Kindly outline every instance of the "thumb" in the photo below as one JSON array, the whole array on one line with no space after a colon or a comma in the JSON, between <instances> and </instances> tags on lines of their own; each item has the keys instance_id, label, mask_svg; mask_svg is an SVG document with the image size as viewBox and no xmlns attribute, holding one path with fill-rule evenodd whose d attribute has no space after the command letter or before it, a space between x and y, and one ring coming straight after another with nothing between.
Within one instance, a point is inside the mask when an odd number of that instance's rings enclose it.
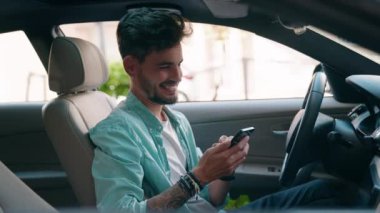
<instances>
[{"instance_id":1,"label":"thumb","mask_svg":"<svg viewBox=\"0 0 380 213\"><path fill-rule=\"evenodd\" d=\"M215 152L220 152L226 150L230 147L231 141L230 137L228 137L224 135L222 136L221 136L217 145L217 146L214 147Z\"/></svg>"}]
</instances>

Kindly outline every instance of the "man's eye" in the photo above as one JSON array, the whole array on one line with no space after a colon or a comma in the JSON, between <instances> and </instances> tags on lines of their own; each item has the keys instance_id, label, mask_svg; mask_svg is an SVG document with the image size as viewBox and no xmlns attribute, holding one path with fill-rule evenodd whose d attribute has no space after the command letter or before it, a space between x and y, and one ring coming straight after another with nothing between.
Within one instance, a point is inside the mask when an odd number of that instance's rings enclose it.
<instances>
[{"instance_id":1,"label":"man's eye","mask_svg":"<svg viewBox=\"0 0 380 213\"><path fill-rule=\"evenodd\" d=\"M166 69L170 67L170 65L160 65L159 68L162 69Z\"/></svg>"}]
</instances>

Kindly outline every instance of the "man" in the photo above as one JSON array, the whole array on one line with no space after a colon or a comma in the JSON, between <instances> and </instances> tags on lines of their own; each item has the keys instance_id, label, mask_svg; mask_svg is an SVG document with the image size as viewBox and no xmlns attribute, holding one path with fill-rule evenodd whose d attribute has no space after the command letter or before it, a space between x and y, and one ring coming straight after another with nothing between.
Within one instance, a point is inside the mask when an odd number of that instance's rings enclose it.
<instances>
[{"instance_id":1,"label":"man","mask_svg":"<svg viewBox=\"0 0 380 213\"><path fill-rule=\"evenodd\" d=\"M131 78L132 85L126 101L122 102L109 116L90 131L90 136L96 147L93 165L93 175L96 189L97 205L101 211L114 211L137 212L179 210L179 212L214 212L223 204L229 188L229 179L233 174L234 170L244 161L249 149L248 137L243 138L241 142L230 149L231 137L224 136L220 137L219 141L201 155L195 144L194 137L189 123L183 114L172 110L166 106L177 102L177 88L182 76L181 67L182 59L181 39L191 33L191 28L186 25L182 17L176 14L145 8L132 10L122 18L118 26L117 33L119 49L123 59L124 68ZM287 207L307 205L317 198L321 197L325 199L332 195L325 190L323 195L309 192L313 189L330 187L329 183L318 182L273 195L251 204L246 208L276 207L275 202L279 203L277 207Z\"/></svg>"}]
</instances>

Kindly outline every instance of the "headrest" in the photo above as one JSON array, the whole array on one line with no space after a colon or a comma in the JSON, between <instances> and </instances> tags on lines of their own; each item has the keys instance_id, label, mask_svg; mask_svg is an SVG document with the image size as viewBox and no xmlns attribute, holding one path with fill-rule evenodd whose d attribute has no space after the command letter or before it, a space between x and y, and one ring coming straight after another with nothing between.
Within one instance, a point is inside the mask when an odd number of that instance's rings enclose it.
<instances>
[{"instance_id":1,"label":"headrest","mask_svg":"<svg viewBox=\"0 0 380 213\"><path fill-rule=\"evenodd\" d=\"M49 80L49 88L59 94L64 94L97 89L101 84L107 81L108 77L108 69L104 57L95 45L87 41L78 38L62 37L56 37L53 42L50 51L48 70Z\"/></svg>"}]
</instances>

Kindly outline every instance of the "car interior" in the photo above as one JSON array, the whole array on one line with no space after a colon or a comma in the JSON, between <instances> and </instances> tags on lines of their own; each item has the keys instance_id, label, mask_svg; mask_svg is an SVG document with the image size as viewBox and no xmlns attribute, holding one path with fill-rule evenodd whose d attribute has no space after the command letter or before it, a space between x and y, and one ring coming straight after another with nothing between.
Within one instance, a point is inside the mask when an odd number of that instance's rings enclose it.
<instances>
[{"instance_id":1,"label":"car interior","mask_svg":"<svg viewBox=\"0 0 380 213\"><path fill-rule=\"evenodd\" d=\"M230 199L237 199L242 195L247 195L250 200L318 178L337 179L353 182L371 197L367 211L376 209L380 201L380 68L379 64L380 40L380 5L373 1L364 1L356 3L334 0L330 2L312 1L297 1L195 0L188 1L164 0L147 1L143 0L110 1L96 0L49 0L17 1L1 0L0 18L5 21L0 23L0 35L19 30L24 32L47 72L49 89L57 94L52 100L35 102L0 102L0 212L43 212L96 210L96 201L91 170L94 146L88 136L88 131L109 114L119 104L117 99L99 90L100 86L108 80L109 69L102 50L90 41L65 35L60 26L64 24L107 21L117 21L128 9L145 6L163 10L176 10L192 22L215 24L246 30L289 47L318 61L318 65L312 71L311 81L304 97L298 98L247 99L230 101L180 102L170 107L185 114L190 122L198 146L204 151L222 134L232 135L239 129L250 126L256 127L250 141L250 150L246 160L236 171L236 180L231 183ZM325 35L323 31L329 32L360 49L368 49L377 61ZM316 26L318 31L308 26Z\"/></svg>"}]
</instances>

